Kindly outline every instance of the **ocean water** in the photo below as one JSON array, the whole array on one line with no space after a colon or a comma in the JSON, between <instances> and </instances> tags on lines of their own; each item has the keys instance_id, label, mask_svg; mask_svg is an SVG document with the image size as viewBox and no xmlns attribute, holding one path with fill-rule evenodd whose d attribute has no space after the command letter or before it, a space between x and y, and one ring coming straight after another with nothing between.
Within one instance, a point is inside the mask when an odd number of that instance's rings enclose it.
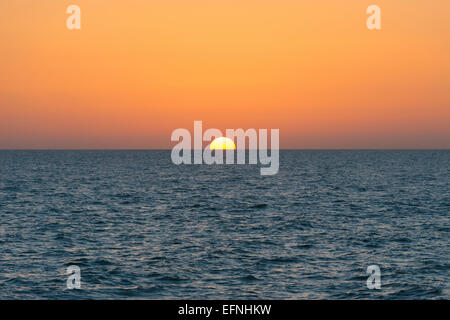
<instances>
[{"instance_id":1,"label":"ocean water","mask_svg":"<svg viewBox=\"0 0 450 320\"><path fill-rule=\"evenodd\" d=\"M279 173L274 176L260 176L258 167L253 165L175 165L171 163L170 151L0 151L0 299L13 299L267 299L449 299L450 151L281 151ZM81 271L81 290L68 290L66 284L66 267L77 264ZM369 290L366 285L368 266L376 264L381 269L381 290Z\"/></svg>"}]
</instances>

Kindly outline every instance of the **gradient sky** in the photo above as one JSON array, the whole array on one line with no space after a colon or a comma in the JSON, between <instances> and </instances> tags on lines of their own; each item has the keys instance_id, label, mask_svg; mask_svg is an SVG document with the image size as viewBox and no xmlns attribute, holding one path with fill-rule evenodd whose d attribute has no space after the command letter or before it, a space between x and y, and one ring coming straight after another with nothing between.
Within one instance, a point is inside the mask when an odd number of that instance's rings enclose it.
<instances>
[{"instance_id":1,"label":"gradient sky","mask_svg":"<svg viewBox=\"0 0 450 320\"><path fill-rule=\"evenodd\" d=\"M0 148L171 148L170 135L175 128L193 128L193 120L203 120L204 128L279 128L281 148L450 148L450 0L345 0L116 0L1 0L0 8ZM66 7L71 4L80 5L82 12L82 30L72 32L66 28ZM366 26L366 7L371 4L380 5L382 14L382 31L369 31Z\"/></svg>"}]
</instances>

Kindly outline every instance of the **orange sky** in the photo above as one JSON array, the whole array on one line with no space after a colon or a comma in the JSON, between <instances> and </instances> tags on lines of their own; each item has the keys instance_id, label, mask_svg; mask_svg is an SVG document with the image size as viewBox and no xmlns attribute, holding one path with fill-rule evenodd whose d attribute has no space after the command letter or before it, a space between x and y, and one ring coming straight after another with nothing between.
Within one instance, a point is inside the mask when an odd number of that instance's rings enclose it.
<instances>
[{"instance_id":1,"label":"orange sky","mask_svg":"<svg viewBox=\"0 0 450 320\"><path fill-rule=\"evenodd\" d=\"M116 0L2 0L0 7L0 148L171 148L175 143L170 142L171 131L177 128L192 128L194 120L202 120L204 128L279 128L281 148L450 148L450 0L345 0ZM66 7L71 4L80 5L82 12L82 30L72 32L66 28ZM369 31L366 27L366 7L371 4L380 5L382 12L382 31Z\"/></svg>"}]
</instances>

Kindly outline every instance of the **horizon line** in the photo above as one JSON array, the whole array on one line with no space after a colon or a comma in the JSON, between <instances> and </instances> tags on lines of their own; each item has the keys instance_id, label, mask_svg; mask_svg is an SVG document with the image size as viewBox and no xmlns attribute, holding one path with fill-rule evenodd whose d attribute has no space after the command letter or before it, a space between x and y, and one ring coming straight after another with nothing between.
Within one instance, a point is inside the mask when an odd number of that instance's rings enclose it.
<instances>
[{"instance_id":1,"label":"horizon line","mask_svg":"<svg viewBox=\"0 0 450 320\"><path fill-rule=\"evenodd\" d=\"M0 148L0 151L171 151L173 148ZM280 148L279 151L450 151L450 147L446 148ZM260 150L258 149L247 149L246 147L245 151L252 150ZM190 149L190 151L199 150L205 150L203 149ZM271 150L269 147L263 150Z\"/></svg>"}]
</instances>

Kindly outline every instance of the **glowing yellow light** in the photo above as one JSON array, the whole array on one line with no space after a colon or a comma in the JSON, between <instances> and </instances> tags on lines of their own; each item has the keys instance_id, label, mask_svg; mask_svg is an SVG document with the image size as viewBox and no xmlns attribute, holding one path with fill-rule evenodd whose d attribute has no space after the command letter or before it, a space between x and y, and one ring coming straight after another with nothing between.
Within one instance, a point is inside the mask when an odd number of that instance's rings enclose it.
<instances>
[{"instance_id":1,"label":"glowing yellow light","mask_svg":"<svg viewBox=\"0 0 450 320\"><path fill-rule=\"evenodd\" d=\"M210 149L212 150L223 149L221 150L228 149L236 149L234 142L230 139L225 137L221 137L214 139L210 145Z\"/></svg>"}]
</instances>

